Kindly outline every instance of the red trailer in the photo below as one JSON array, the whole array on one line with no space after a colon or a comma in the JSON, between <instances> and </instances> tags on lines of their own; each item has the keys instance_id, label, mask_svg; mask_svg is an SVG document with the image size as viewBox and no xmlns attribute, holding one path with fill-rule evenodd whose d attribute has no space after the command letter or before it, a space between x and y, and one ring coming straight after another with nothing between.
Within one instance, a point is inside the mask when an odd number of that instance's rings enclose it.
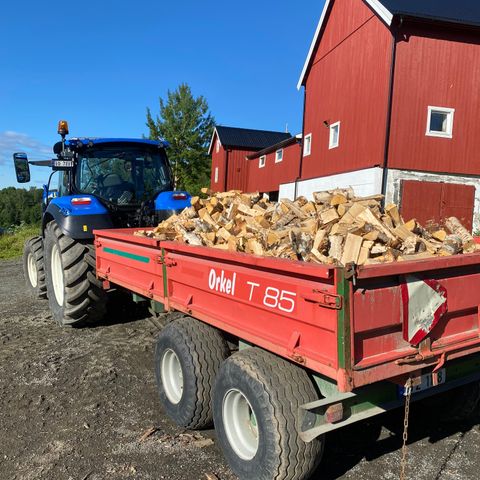
<instances>
[{"instance_id":1,"label":"red trailer","mask_svg":"<svg viewBox=\"0 0 480 480\"><path fill-rule=\"evenodd\" d=\"M241 479L308 478L320 459L323 447L323 434L402 405L407 394L417 399L480 380L480 254L474 254L354 268L343 268L261 257L134 236L131 229L96 231L97 274L107 289L112 283L186 315L167 325L160 335L156 350L156 372L160 397L167 412L177 423L189 428L206 427L214 419L219 442L233 469Z\"/></svg>"}]
</instances>

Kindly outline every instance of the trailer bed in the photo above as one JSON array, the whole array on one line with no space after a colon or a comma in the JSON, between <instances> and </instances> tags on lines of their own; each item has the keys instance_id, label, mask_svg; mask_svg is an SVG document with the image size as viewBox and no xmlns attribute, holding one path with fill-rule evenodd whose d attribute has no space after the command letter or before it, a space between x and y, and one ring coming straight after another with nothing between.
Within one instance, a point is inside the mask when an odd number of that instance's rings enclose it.
<instances>
[{"instance_id":1,"label":"trailer bed","mask_svg":"<svg viewBox=\"0 0 480 480\"><path fill-rule=\"evenodd\" d=\"M439 369L447 361L480 351L480 253L367 266L356 270L232 252L206 247L196 247L176 242L162 241L134 235L134 229L96 230L97 277L163 304L168 309L179 310L252 344L289 359L335 382L339 392L348 392L356 388L387 379L399 383L413 371ZM416 346L406 340L408 321L419 316L428 305L419 305L411 291L422 292L426 285L434 286L447 299L430 334Z\"/></svg>"}]
</instances>

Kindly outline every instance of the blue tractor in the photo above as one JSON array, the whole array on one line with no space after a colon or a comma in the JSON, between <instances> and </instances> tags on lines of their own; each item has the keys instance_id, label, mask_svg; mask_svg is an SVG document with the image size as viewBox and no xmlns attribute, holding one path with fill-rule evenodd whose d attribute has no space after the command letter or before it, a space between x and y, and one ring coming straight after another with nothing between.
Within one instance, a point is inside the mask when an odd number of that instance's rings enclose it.
<instances>
[{"instance_id":1,"label":"blue tractor","mask_svg":"<svg viewBox=\"0 0 480 480\"><path fill-rule=\"evenodd\" d=\"M18 182L23 183L30 181L30 165L51 167L52 171L43 194L41 235L27 241L24 248L24 271L27 288L36 298L48 298L53 317L60 325L83 326L100 320L105 313L107 296L95 274L95 254L93 244L93 229L128 228L152 226L190 205L190 195L186 192L173 190L172 176L166 153L167 142L142 139L96 138L65 138L69 134L67 121L60 121L58 129L61 139L53 148L56 158L46 161L29 161L25 153L14 153L14 163Z\"/></svg>"}]
</instances>

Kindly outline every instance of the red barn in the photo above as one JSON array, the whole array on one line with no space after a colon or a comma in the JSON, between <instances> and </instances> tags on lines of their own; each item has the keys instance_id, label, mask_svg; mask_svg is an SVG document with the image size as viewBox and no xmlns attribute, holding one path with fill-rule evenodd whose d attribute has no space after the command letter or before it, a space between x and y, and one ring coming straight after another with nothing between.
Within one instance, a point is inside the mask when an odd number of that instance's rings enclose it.
<instances>
[{"instance_id":1,"label":"red barn","mask_svg":"<svg viewBox=\"0 0 480 480\"><path fill-rule=\"evenodd\" d=\"M454 214L463 219L465 223L479 227L478 211L480 192L480 90L480 4L470 0L327 0L299 82L306 89L300 182L280 186L280 196L291 196L293 191L308 196L314 191L336 187L353 186L359 194L385 193L388 200L400 203L404 216L426 221Z\"/></svg>"},{"instance_id":2,"label":"red barn","mask_svg":"<svg viewBox=\"0 0 480 480\"><path fill-rule=\"evenodd\" d=\"M270 146L291 138L289 133L271 131L247 129L222 126L217 126L213 133L209 149L209 153L212 157L211 182L211 189L215 191L240 190L249 192L250 188L248 181L248 164L246 158L247 156ZM258 190L255 186L251 191Z\"/></svg>"}]
</instances>

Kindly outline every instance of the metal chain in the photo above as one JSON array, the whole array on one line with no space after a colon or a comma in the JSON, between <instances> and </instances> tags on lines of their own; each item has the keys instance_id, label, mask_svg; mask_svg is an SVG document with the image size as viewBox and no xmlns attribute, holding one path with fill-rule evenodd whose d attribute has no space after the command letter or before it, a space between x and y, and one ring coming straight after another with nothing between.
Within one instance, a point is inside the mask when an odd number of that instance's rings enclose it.
<instances>
[{"instance_id":1,"label":"metal chain","mask_svg":"<svg viewBox=\"0 0 480 480\"><path fill-rule=\"evenodd\" d=\"M406 480L407 456L408 451L407 448L408 434L409 422L410 404L412 392L413 388L412 389L413 382L412 378L409 378L405 385L406 390L405 399L404 429L403 433L403 437L402 454L401 463L400 480Z\"/></svg>"}]
</instances>

